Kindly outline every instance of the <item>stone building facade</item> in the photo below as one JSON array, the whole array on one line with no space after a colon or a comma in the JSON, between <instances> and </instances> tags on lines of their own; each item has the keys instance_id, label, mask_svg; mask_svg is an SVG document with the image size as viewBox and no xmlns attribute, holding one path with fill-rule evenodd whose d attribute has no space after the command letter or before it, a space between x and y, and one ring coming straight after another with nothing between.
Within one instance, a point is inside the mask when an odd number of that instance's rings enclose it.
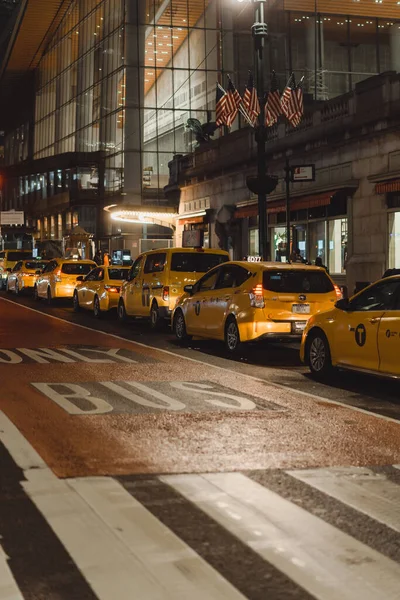
<instances>
[{"instance_id":1,"label":"stone building facade","mask_svg":"<svg viewBox=\"0 0 400 600\"><path fill-rule=\"evenodd\" d=\"M387 268L400 267L400 76L392 72L362 81L353 92L321 104L310 104L306 109L303 121L297 130L290 129L284 122L269 130L269 140L267 144L269 173L279 176L278 187L268 200L269 236L272 259L285 260L279 250L286 245L286 222L284 169L287 155L291 165L315 164L316 181L291 184L291 245L300 247L302 255L312 263L319 255L336 280L352 291L357 282L372 281L380 277ZM180 208L176 231L176 244L180 241L183 228L203 228L211 245L218 244L230 250L233 258L238 259L250 254L257 254L257 201L246 187L246 176L255 174L256 147L252 130L242 130L203 146L190 157L177 157L171 164L170 189L180 188Z\"/></svg>"}]
</instances>

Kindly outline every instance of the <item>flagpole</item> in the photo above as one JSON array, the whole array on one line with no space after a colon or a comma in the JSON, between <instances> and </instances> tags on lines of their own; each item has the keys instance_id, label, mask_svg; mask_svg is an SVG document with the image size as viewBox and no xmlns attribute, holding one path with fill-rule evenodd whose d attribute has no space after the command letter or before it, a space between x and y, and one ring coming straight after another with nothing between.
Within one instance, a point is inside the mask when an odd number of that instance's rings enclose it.
<instances>
[{"instance_id":1,"label":"flagpole","mask_svg":"<svg viewBox=\"0 0 400 600\"><path fill-rule=\"evenodd\" d=\"M286 252L287 262L290 263L290 258L291 254L290 249L291 229L290 220L290 167L289 158L290 157L286 156L285 172L286 194Z\"/></svg>"}]
</instances>

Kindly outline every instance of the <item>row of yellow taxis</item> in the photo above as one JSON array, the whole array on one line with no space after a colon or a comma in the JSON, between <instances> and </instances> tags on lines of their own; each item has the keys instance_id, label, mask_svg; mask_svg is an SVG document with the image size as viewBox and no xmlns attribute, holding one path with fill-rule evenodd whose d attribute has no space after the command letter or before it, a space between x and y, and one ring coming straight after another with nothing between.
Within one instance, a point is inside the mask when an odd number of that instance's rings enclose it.
<instances>
[{"instance_id":1,"label":"row of yellow taxis","mask_svg":"<svg viewBox=\"0 0 400 600\"><path fill-rule=\"evenodd\" d=\"M341 298L340 290L323 268L300 264L230 261L228 253L218 250L171 248L146 252L137 258L131 267L101 266L86 260L58 259L47 261L20 260L8 271L7 290L17 294L32 288L36 300L44 299L51 304L55 298L72 298L74 310L88 309L97 317L112 309L117 309L119 321L124 322L130 318L147 318L154 329L164 323L170 323L178 342L183 343L194 337L222 340L230 353L236 352L242 343L274 338L301 339L301 357L315 377L324 377L335 367L360 370L383 375L396 376L400 374L396 351L400 343L400 277L391 277L373 284L349 300Z\"/></svg>"}]
</instances>

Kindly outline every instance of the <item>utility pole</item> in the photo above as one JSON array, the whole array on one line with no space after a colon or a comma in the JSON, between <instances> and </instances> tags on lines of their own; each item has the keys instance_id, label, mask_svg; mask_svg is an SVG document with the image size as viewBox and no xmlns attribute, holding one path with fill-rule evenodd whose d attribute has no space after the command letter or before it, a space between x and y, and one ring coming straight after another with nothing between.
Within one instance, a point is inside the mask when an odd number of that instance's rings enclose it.
<instances>
[{"instance_id":1,"label":"utility pole","mask_svg":"<svg viewBox=\"0 0 400 600\"><path fill-rule=\"evenodd\" d=\"M286 250L287 262L290 262L290 242L291 236L290 213L290 167L289 158L287 155L286 159L285 170L286 196Z\"/></svg>"}]
</instances>

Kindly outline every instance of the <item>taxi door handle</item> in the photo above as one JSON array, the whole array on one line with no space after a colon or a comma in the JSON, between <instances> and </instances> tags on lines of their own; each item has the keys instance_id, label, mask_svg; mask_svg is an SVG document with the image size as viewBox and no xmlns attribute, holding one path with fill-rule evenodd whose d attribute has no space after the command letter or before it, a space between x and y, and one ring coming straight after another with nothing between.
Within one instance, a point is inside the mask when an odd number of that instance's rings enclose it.
<instances>
[{"instance_id":1,"label":"taxi door handle","mask_svg":"<svg viewBox=\"0 0 400 600\"><path fill-rule=\"evenodd\" d=\"M373 318L369 319L369 321L371 324L375 324L379 322L380 320L380 318Z\"/></svg>"}]
</instances>

